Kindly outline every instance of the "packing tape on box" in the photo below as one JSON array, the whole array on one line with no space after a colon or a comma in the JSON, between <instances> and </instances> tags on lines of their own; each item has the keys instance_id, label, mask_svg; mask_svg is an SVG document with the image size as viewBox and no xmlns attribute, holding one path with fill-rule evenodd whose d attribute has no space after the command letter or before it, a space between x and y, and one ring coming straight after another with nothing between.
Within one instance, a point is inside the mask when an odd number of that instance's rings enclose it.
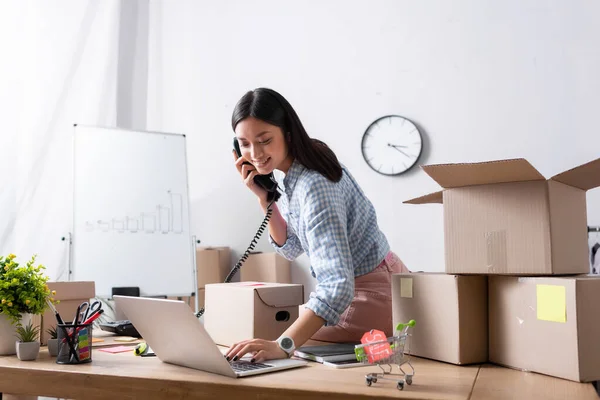
<instances>
[{"instance_id":1,"label":"packing tape on box","mask_svg":"<svg viewBox=\"0 0 600 400\"><path fill-rule=\"evenodd\" d=\"M486 245L486 256L488 273L495 272L495 273L507 271L507 256L506 235L506 231L503 230L499 231L493 231L485 233Z\"/></svg>"}]
</instances>

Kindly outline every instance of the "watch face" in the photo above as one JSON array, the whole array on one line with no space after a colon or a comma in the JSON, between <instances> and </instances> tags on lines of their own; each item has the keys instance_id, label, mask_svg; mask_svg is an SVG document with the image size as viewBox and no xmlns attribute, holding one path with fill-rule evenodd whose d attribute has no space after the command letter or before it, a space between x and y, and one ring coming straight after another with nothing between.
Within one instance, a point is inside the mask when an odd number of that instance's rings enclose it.
<instances>
[{"instance_id":1,"label":"watch face","mask_svg":"<svg viewBox=\"0 0 600 400\"><path fill-rule=\"evenodd\" d=\"M362 141L362 153L366 162L372 169L381 174L386 175L398 175L407 171L415 165L421 154L423 146L423 142L422 137L417 127L409 120L403 117L395 115L389 115L378 119L369 126L363 136Z\"/></svg>"},{"instance_id":2,"label":"watch face","mask_svg":"<svg viewBox=\"0 0 600 400\"><path fill-rule=\"evenodd\" d=\"M291 349L293 346L293 341L289 338L283 338L281 341L281 346L285 349Z\"/></svg>"}]
</instances>

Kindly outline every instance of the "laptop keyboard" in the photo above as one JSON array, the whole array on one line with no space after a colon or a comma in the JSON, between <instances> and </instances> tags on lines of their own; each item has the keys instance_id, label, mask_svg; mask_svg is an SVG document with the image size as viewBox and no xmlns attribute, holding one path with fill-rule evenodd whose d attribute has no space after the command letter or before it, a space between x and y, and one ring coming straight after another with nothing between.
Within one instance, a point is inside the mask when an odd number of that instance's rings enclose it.
<instances>
[{"instance_id":1,"label":"laptop keyboard","mask_svg":"<svg viewBox=\"0 0 600 400\"><path fill-rule=\"evenodd\" d=\"M241 372L261 369L271 367L271 365L264 364L260 363L253 363L248 361L242 360L237 360L239 361L234 361L230 362L231 367L237 372Z\"/></svg>"}]
</instances>

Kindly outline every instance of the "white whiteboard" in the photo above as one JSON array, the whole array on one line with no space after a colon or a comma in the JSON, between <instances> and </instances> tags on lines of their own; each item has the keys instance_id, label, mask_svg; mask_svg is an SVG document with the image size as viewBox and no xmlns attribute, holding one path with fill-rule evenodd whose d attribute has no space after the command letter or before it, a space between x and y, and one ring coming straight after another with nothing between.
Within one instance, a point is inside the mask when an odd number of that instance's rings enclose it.
<instances>
[{"instance_id":1,"label":"white whiteboard","mask_svg":"<svg viewBox=\"0 0 600 400\"><path fill-rule=\"evenodd\" d=\"M195 291L193 243L189 227L189 203L185 136L181 135L76 125L74 135L74 169L73 240L70 281L95 281L96 295L100 297L110 297L112 287L139 286L142 295L189 295Z\"/></svg>"}]
</instances>

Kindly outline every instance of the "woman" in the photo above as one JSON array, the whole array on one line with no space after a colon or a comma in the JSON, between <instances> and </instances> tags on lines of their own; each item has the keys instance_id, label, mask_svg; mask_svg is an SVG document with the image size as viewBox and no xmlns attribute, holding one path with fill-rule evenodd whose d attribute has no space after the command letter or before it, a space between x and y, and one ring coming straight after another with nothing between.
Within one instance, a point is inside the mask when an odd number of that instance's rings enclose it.
<instances>
[{"instance_id":1,"label":"woman","mask_svg":"<svg viewBox=\"0 0 600 400\"><path fill-rule=\"evenodd\" d=\"M333 342L359 342L363 334L371 329L382 329L388 336L392 336L391 273L409 272L402 262L390 249L387 239L379 229L374 208L354 179L325 143L309 137L293 108L284 97L270 89L260 88L246 93L236 105L232 117L232 126L243 156L238 158L234 151L235 164L246 185L258 197L258 201L265 214L269 205L266 192L252 180L257 175L266 175L276 169L284 172L283 186L284 192L279 201L271 205L272 215L269 224L270 241L278 253L291 261L306 251L311 263L311 275L317 279L316 288L297 319L276 341L254 339L234 344L225 355L228 360L236 360L247 353L253 354L253 361L288 357L309 339Z\"/></svg>"}]
</instances>

